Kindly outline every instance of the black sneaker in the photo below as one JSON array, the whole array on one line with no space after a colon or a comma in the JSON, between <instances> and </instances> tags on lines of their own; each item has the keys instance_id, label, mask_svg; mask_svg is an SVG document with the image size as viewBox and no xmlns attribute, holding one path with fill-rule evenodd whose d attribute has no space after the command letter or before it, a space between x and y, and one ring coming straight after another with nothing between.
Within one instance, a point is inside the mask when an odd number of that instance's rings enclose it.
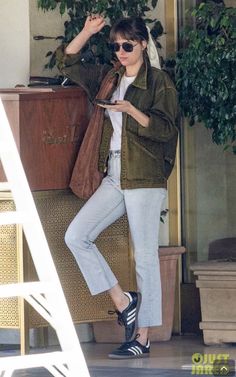
<instances>
[{"instance_id":1,"label":"black sneaker","mask_svg":"<svg viewBox=\"0 0 236 377\"><path fill-rule=\"evenodd\" d=\"M117 313L118 317L118 322L120 325L125 327L125 340L126 342L134 340L136 334L137 326L137 317L141 302L141 294L138 292L124 292L127 297L129 298L130 302L127 308L120 312L117 310L113 311L109 311L109 314L112 314Z\"/></svg>"},{"instance_id":2,"label":"black sneaker","mask_svg":"<svg viewBox=\"0 0 236 377\"><path fill-rule=\"evenodd\" d=\"M141 344L136 340L139 335L138 333L134 341L124 343L118 348L108 355L109 358L116 359L140 358L149 357L150 353L150 341L148 340L146 345L144 346Z\"/></svg>"}]
</instances>

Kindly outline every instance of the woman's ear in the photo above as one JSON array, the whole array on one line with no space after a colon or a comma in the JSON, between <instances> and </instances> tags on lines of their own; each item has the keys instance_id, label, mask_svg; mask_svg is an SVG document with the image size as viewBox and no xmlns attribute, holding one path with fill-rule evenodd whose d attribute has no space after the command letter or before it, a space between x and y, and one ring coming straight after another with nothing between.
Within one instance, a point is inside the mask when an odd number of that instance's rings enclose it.
<instances>
[{"instance_id":1,"label":"woman's ear","mask_svg":"<svg viewBox=\"0 0 236 377\"><path fill-rule=\"evenodd\" d=\"M141 42L143 50L145 50L147 47L147 40L146 42L145 40Z\"/></svg>"}]
</instances>

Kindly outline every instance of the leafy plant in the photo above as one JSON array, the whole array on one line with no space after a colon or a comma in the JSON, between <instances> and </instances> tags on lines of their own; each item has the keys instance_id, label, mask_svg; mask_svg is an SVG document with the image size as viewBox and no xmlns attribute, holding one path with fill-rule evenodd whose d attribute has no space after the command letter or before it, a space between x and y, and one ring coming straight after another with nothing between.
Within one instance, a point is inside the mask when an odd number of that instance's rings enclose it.
<instances>
[{"instance_id":1,"label":"leafy plant","mask_svg":"<svg viewBox=\"0 0 236 377\"><path fill-rule=\"evenodd\" d=\"M169 211L170 210L166 209L161 211L160 220L163 224L165 223L165 219Z\"/></svg>"},{"instance_id":2,"label":"leafy plant","mask_svg":"<svg viewBox=\"0 0 236 377\"><path fill-rule=\"evenodd\" d=\"M186 30L184 35L185 41L185 47L178 53L176 63L176 84L179 91L179 98L181 107L185 116L190 119L190 125L194 125L197 122L202 122L207 128L212 130L212 139L214 143L225 146L225 149L230 147L236 155L236 131L235 127L236 123L236 14L236 8L226 8L223 3L218 4L212 1L208 2L203 2L191 12L195 22L195 28L190 30Z\"/></svg>"},{"instance_id":3,"label":"leafy plant","mask_svg":"<svg viewBox=\"0 0 236 377\"><path fill-rule=\"evenodd\" d=\"M151 25L151 32L153 37L156 42L158 47L161 47L158 41L158 37L163 34L163 28L160 22L156 19L151 19L145 18L146 13L150 10L156 7L158 0L152 0L149 7L149 0L64 0L38 0L38 7L46 11L55 10L58 6L62 16L66 11L70 19L64 23L65 29L64 36L59 36L58 39L62 39L62 43L68 43L81 31L85 22L87 16L92 13L99 13L104 15L108 21L108 24L103 28L101 32L91 37L89 41L80 52L85 55L86 60L97 64L101 64L112 61L112 54L108 47L108 39L110 31L110 25L114 23L117 19L128 16L140 16L144 18L147 23ZM45 66L45 68L53 68L56 63L56 56L55 51L50 51L45 55L49 57L49 61Z\"/></svg>"}]
</instances>

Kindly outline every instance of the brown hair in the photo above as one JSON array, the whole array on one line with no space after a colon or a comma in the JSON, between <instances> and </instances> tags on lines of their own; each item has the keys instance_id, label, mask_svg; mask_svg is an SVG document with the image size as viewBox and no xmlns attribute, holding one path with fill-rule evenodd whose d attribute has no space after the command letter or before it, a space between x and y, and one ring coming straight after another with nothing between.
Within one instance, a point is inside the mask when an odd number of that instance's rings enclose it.
<instances>
[{"instance_id":1,"label":"brown hair","mask_svg":"<svg viewBox=\"0 0 236 377\"><path fill-rule=\"evenodd\" d=\"M148 43L149 38L148 33L145 22L144 21L141 17L137 17L135 18L124 18L119 20L115 23L111 29L110 34L110 42L114 42L117 36L117 34L121 35L124 39L131 40L135 40L140 42L143 41L147 41Z\"/></svg>"}]
</instances>

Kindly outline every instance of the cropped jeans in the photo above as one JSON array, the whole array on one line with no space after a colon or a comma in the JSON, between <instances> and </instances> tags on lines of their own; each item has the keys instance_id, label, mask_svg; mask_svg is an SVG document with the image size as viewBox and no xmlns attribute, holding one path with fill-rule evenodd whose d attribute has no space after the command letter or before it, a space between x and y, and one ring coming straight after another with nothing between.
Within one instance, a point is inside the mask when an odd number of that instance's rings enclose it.
<instances>
[{"instance_id":1,"label":"cropped jeans","mask_svg":"<svg viewBox=\"0 0 236 377\"><path fill-rule=\"evenodd\" d=\"M158 326L162 324L162 305L161 290L160 269L158 251L158 239L161 209L162 203L166 195L166 189L162 188L149 188L127 189L122 190L120 186L120 155L119 151L111 151L108 162L108 174L102 181L101 185L85 204L73 220L69 226L65 236L65 242L73 254L91 293L93 295L106 291L115 286L118 282L114 274L94 242L100 233L119 218L126 212L127 216L133 245L136 273L137 287L142 296L142 300L138 316L138 327L145 327Z\"/></svg>"}]
</instances>

